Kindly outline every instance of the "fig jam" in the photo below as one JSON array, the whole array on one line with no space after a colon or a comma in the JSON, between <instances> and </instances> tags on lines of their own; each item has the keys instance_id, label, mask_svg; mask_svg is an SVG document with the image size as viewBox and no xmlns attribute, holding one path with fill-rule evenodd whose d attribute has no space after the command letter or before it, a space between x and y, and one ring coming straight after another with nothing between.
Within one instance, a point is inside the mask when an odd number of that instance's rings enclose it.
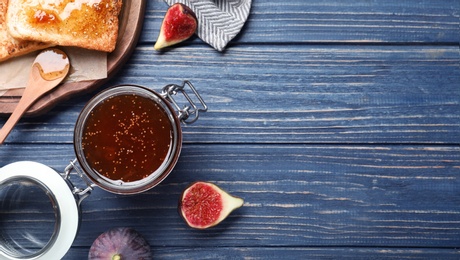
<instances>
[{"instance_id":1,"label":"fig jam","mask_svg":"<svg viewBox=\"0 0 460 260\"><path fill-rule=\"evenodd\" d=\"M82 149L88 164L99 174L111 180L129 182L137 181L147 177L161 166L171 149L172 135L172 127L168 116L162 107L149 98L132 94L121 94L108 98L99 104L90 112L82 132Z\"/></svg>"}]
</instances>

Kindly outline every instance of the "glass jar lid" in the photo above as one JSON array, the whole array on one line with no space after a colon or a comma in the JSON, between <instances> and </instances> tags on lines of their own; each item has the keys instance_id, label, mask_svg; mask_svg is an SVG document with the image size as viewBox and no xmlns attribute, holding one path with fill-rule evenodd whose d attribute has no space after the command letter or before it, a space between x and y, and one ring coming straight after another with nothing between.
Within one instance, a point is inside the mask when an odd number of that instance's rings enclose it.
<instances>
[{"instance_id":1,"label":"glass jar lid","mask_svg":"<svg viewBox=\"0 0 460 260\"><path fill-rule=\"evenodd\" d=\"M80 213L76 198L69 187L68 183L55 171L49 167L36 162L22 161L9 164L0 169L0 259L60 259L65 255L71 246L76 236L80 222ZM43 212L45 206L49 205L49 211ZM40 228L35 228L39 220ZM35 213L40 209L40 214Z\"/></svg>"}]
</instances>

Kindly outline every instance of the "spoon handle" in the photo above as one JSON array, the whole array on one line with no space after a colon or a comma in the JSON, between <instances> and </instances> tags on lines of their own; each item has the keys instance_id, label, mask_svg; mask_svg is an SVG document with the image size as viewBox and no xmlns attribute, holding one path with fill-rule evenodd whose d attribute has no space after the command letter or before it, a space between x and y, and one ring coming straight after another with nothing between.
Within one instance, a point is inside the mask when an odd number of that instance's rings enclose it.
<instances>
[{"instance_id":1,"label":"spoon handle","mask_svg":"<svg viewBox=\"0 0 460 260\"><path fill-rule=\"evenodd\" d=\"M34 92L35 84L37 77L38 70L37 66L32 66L32 68L27 85L23 92L22 96L13 112L0 130L0 145L3 143L11 131L22 116L33 103L35 99L42 95L41 93Z\"/></svg>"},{"instance_id":2,"label":"spoon handle","mask_svg":"<svg viewBox=\"0 0 460 260\"><path fill-rule=\"evenodd\" d=\"M15 109L5 124L0 130L0 144L2 144L12 129L27 110L38 98L55 87L65 78L69 71L70 65L68 57L63 51L56 49L49 49L39 53L32 66L28 82L22 96Z\"/></svg>"},{"instance_id":3,"label":"spoon handle","mask_svg":"<svg viewBox=\"0 0 460 260\"><path fill-rule=\"evenodd\" d=\"M31 105L30 99L22 97L20 100L17 106L6 122L0 130L0 144L3 144L4 141L21 117L27 110Z\"/></svg>"}]
</instances>

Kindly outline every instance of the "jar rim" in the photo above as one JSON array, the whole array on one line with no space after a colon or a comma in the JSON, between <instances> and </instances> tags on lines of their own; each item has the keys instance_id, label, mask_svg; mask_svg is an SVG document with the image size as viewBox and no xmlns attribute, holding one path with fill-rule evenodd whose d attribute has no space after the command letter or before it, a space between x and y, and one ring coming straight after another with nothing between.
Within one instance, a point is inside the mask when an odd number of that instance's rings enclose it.
<instances>
[{"instance_id":1,"label":"jar rim","mask_svg":"<svg viewBox=\"0 0 460 260\"><path fill-rule=\"evenodd\" d=\"M0 258L11 259L36 259L40 258L47 259L56 258L60 259L65 255L71 246L77 234L80 223L80 210L77 204L75 196L69 188L68 183L55 171L51 168L40 163L29 161L18 161L0 168L0 188L12 182L24 180L37 186L47 193L53 205L56 216L56 221L53 233L44 247L37 252L30 255L17 255L17 253L8 251L9 247L0 247Z\"/></svg>"}]
</instances>

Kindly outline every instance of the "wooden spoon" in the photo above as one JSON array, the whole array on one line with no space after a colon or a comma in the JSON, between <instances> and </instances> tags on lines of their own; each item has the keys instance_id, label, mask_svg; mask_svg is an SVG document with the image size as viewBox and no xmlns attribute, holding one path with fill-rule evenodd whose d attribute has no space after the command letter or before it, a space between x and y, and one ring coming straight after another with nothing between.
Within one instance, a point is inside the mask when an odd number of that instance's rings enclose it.
<instances>
[{"instance_id":1,"label":"wooden spoon","mask_svg":"<svg viewBox=\"0 0 460 260\"><path fill-rule=\"evenodd\" d=\"M67 54L61 50L53 48L45 50L39 53L34 62L29 76L29 80L21 98L17 106L9 118L0 131L0 144L2 144L8 135L24 113L25 113L30 106L44 94L54 88L65 78L69 71L70 67L70 63Z\"/></svg>"}]
</instances>

